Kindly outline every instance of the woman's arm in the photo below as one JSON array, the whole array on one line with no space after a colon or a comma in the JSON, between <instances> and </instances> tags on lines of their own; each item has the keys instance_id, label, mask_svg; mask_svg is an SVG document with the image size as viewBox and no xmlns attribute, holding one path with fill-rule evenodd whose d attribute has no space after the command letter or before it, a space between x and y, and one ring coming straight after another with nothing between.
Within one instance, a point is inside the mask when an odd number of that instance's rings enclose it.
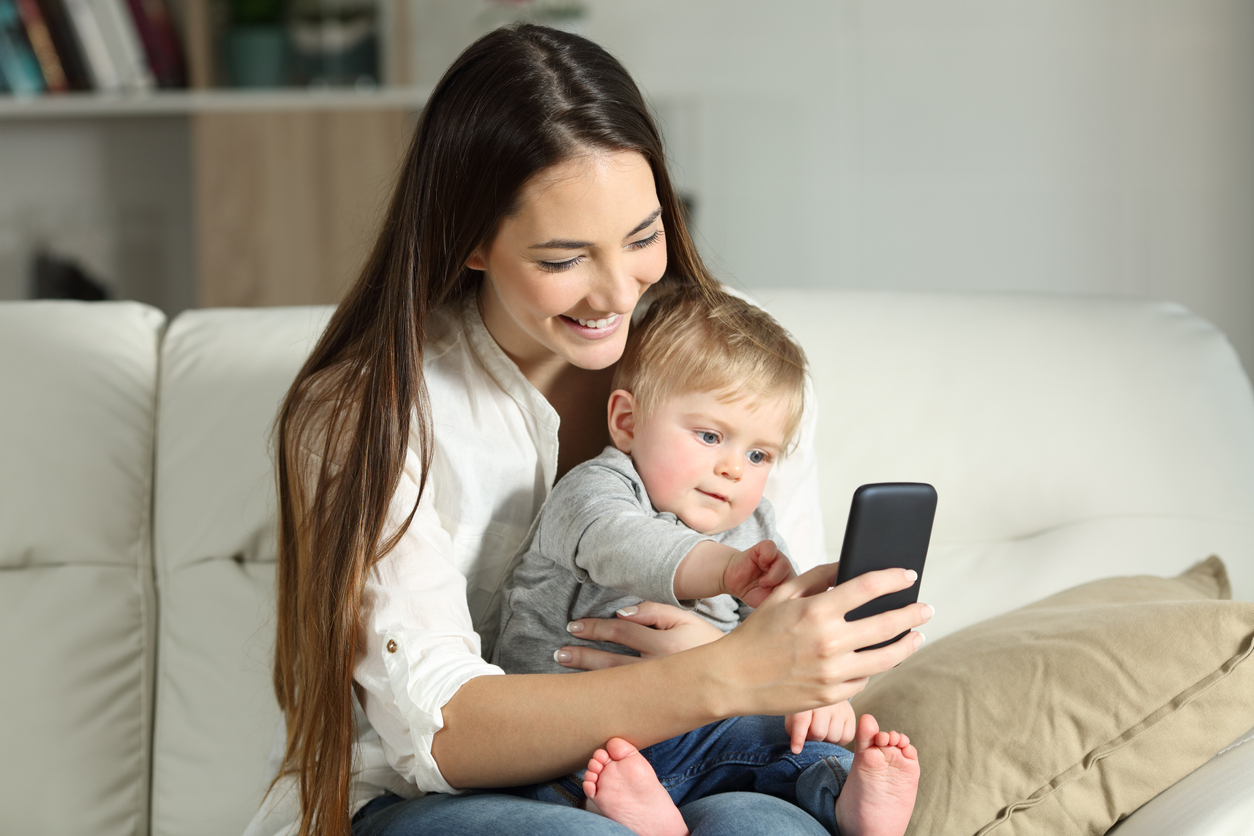
<instances>
[{"instance_id":1,"label":"woman's arm","mask_svg":"<svg viewBox=\"0 0 1254 836\"><path fill-rule=\"evenodd\" d=\"M719 640L670 656L578 675L532 675L481 677L466 682L443 707L443 728L436 732L431 751L446 781L457 788L517 785L552 778L583 766L591 752L610 737L619 736L643 747L723 718L748 714L786 714L840 702L861 691L868 677L897 665L922 643L918 633L881 649L856 654L857 648L875 644L923 623L929 611L920 604L853 622L844 622L844 613L880 595L906 588L913 582L902 569L869 573L831 590L835 567L824 565L781 585L738 629Z\"/></svg>"}]
</instances>

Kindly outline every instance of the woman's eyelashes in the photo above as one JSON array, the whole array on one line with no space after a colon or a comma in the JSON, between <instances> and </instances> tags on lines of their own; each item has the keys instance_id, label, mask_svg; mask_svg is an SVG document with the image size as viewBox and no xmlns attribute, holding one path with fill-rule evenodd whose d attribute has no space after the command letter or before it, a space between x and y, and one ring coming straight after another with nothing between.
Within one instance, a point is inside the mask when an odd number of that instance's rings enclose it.
<instances>
[{"instance_id":1,"label":"woman's eyelashes","mask_svg":"<svg viewBox=\"0 0 1254 836\"><path fill-rule=\"evenodd\" d=\"M646 238L628 244L627 248L631 250L638 250L646 248L658 242L663 236L663 229L660 227Z\"/></svg>"},{"instance_id":2,"label":"woman's eyelashes","mask_svg":"<svg viewBox=\"0 0 1254 836\"><path fill-rule=\"evenodd\" d=\"M542 261L538 263L541 269L548 272L561 272L569 269L573 267L584 260L584 256L578 256L567 260L554 262L552 261Z\"/></svg>"},{"instance_id":3,"label":"woman's eyelashes","mask_svg":"<svg viewBox=\"0 0 1254 836\"><path fill-rule=\"evenodd\" d=\"M570 269L583 261L585 257L581 255L561 261L539 261L539 267L546 272L560 272ZM663 237L663 231L660 226L656 231L646 238L627 244L626 248L633 251L644 249L658 242Z\"/></svg>"}]
</instances>

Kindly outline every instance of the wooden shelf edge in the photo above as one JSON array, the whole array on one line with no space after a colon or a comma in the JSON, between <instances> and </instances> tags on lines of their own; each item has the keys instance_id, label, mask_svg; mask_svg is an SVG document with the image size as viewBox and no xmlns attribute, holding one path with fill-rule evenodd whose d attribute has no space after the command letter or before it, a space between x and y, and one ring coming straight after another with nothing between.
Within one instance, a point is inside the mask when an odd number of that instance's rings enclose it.
<instances>
[{"instance_id":1,"label":"wooden shelf edge","mask_svg":"<svg viewBox=\"0 0 1254 836\"><path fill-rule=\"evenodd\" d=\"M420 109L429 95L429 88L399 87L368 90L334 89L200 90L120 94L80 93L18 98L10 95L0 95L0 121L11 121L74 118L176 116L215 112L262 111L343 110L386 108L396 107Z\"/></svg>"}]
</instances>

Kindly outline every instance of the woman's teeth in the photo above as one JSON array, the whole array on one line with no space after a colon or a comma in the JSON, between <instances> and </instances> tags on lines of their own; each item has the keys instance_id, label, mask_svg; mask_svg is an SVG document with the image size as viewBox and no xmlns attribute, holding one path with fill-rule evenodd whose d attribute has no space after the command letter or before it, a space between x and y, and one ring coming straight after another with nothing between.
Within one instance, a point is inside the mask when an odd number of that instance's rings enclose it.
<instances>
[{"instance_id":1,"label":"woman's teeth","mask_svg":"<svg viewBox=\"0 0 1254 836\"><path fill-rule=\"evenodd\" d=\"M574 318L582 327L593 328L599 329L604 328L614 323L619 318L620 314L615 314L608 318L590 320L579 318Z\"/></svg>"}]
</instances>

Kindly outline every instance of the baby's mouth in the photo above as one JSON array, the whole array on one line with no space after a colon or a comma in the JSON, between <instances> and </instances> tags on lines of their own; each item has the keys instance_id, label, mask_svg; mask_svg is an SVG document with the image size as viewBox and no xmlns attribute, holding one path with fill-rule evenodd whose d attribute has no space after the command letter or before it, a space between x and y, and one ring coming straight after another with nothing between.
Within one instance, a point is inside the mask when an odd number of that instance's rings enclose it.
<instances>
[{"instance_id":1,"label":"baby's mouth","mask_svg":"<svg viewBox=\"0 0 1254 836\"><path fill-rule=\"evenodd\" d=\"M720 494L703 490L701 489L697 489L702 493L721 502L729 502L728 498Z\"/></svg>"}]
</instances>

